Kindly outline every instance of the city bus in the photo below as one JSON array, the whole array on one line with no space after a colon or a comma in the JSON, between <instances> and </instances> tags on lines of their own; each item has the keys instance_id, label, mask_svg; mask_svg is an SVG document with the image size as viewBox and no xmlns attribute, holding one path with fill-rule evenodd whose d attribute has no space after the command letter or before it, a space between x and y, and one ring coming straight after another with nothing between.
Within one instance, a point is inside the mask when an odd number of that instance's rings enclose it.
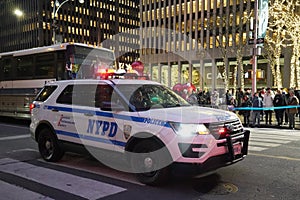
<instances>
[{"instance_id":1,"label":"city bus","mask_svg":"<svg viewBox=\"0 0 300 200\"><path fill-rule=\"evenodd\" d=\"M76 43L63 43L50 46L40 47L10 52L0 53L0 116L6 116L10 117L30 119L30 104L43 86L48 82L57 80L72 79L78 79L95 78L98 68L106 69L113 67L115 56L113 51L105 48L95 47L84 44ZM68 74L66 69L70 69Z\"/></svg>"}]
</instances>

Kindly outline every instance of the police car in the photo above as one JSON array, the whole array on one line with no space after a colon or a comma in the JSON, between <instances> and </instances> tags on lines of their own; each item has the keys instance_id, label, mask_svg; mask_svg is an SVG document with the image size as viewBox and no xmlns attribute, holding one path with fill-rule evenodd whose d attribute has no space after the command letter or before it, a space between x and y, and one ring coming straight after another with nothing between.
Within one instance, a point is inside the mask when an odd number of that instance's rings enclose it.
<instances>
[{"instance_id":1,"label":"police car","mask_svg":"<svg viewBox=\"0 0 300 200\"><path fill-rule=\"evenodd\" d=\"M172 173L183 174L190 172L195 175L217 169L237 162L243 159L247 154L250 131L244 129L238 117L232 112L197 106L192 106L181 97L167 87L154 81L142 80L113 79L111 80L69 80L47 83L37 96L31 107L31 118L30 131L33 138L38 144L39 151L44 160L53 162L60 160L70 145L83 147L92 153L92 155L111 167L131 173L135 173L139 181L146 184L153 185L164 183ZM119 165L114 165L114 160L122 160ZM119 155L117 156L110 156L109 152Z\"/></svg>"}]
</instances>

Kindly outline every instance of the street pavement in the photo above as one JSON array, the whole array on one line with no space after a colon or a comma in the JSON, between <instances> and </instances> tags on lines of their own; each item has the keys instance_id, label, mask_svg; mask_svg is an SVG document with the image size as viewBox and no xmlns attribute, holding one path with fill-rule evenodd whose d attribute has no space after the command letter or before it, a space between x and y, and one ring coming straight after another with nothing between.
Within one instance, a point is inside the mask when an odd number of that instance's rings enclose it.
<instances>
[{"instance_id":1,"label":"street pavement","mask_svg":"<svg viewBox=\"0 0 300 200\"><path fill-rule=\"evenodd\" d=\"M38 200L43 199L48 200L61 199L84 200L103 200L137 199L150 200L154 199L175 200L193 200L197 199L224 200L251 200L300 199L298 187L300 178L299 167L300 130L279 129L272 127L253 128L247 127L250 131L249 150L248 155L245 160L236 164L220 169L215 173L209 176L193 179L172 179L167 185L156 187L150 187L137 182L134 175L112 169L87 156L71 153L67 153L62 160L56 163L49 163L42 160L38 152L37 145L30 137L28 127L22 124L0 123L0 127L2 131L0 135L0 199L23 200Z\"/></svg>"}]
</instances>

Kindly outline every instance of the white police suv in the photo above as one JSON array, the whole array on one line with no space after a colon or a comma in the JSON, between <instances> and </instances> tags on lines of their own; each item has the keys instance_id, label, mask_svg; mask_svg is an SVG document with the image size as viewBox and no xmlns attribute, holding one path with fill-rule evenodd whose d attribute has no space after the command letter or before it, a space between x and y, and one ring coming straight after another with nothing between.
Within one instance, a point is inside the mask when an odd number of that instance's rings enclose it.
<instances>
[{"instance_id":1,"label":"white police suv","mask_svg":"<svg viewBox=\"0 0 300 200\"><path fill-rule=\"evenodd\" d=\"M155 185L165 182L171 174L190 174L195 175L217 169L237 162L243 159L247 153L250 132L244 129L239 119L234 113L215 109L191 105L167 87L153 81L139 80L111 79L113 80L70 80L47 83L37 96L31 107L31 122L30 129L33 139L37 141L41 156L47 161L57 161L62 158L65 151L69 151L69 147L83 147L95 157L105 164L113 168L136 174L139 181L146 184Z\"/></svg>"}]
</instances>

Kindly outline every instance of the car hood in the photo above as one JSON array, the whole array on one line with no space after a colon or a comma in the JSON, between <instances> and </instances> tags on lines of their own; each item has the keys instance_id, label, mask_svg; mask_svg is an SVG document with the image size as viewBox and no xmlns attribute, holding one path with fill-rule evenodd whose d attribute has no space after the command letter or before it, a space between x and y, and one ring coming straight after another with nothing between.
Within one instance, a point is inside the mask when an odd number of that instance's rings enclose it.
<instances>
[{"instance_id":1,"label":"car hood","mask_svg":"<svg viewBox=\"0 0 300 200\"><path fill-rule=\"evenodd\" d=\"M231 112L218 109L196 106L186 106L184 107L176 107L160 109L152 109L148 111L139 113L139 116L145 118L156 119L162 121L168 121L186 123L210 123L224 121L238 120L239 119L236 114L235 114Z\"/></svg>"}]
</instances>

